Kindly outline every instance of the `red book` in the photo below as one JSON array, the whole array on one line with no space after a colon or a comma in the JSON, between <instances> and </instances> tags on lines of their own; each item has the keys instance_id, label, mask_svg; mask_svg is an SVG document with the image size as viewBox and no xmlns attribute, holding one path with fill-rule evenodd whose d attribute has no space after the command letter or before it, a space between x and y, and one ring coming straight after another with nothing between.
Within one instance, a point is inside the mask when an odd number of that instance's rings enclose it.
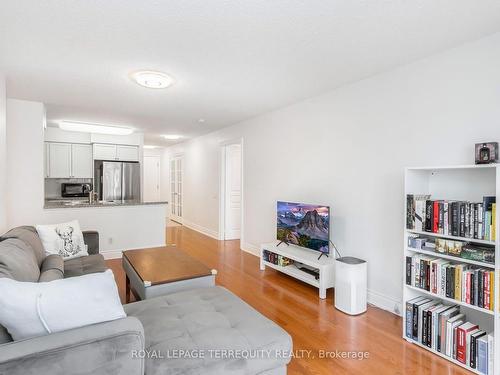
<instances>
[{"instance_id":1,"label":"red book","mask_svg":"<svg viewBox=\"0 0 500 375\"><path fill-rule=\"evenodd\" d=\"M474 323L467 322L457 328L457 339L456 358L460 363L466 364L467 352L467 334L477 329L478 329L478 325L472 324Z\"/></svg>"},{"instance_id":2,"label":"red book","mask_svg":"<svg viewBox=\"0 0 500 375\"><path fill-rule=\"evenodd\" d=\"M431 267L432 283L432 287L431 292L435 294L437 294L437 274L436 270L437 266L435 263L431 263Z\"/></svg>"},{"instance_id":3,"label":"red book","mask_svg":"<svg viewBox=\"0 0 500 375\"><path fill-rule=\"evenodd\" d=\"M434 201L433 204L433 231L434 233L438 233L439 229L439 203L438 201Z\"/></svg>"},{"instance_id":4,"label":"red book","mask_svg":"<svg viewBox=\"0 0 500 375\"><path fill-rule=\"evenodd\" d=\"M471 276L470 272L467 272L466 277L465 297L465 302L470 304L470 288Z\"/></svg>"},{"instance_id":5,"label":"red book","mask_svg":"<svg viewBox=\"0 0 500 375\"><path fill-rule=\"evenodd\" d=\"M483 300L484 304L482 307L489 309L490 307L490 272L484 272L483 277L483 285L484 295Z\"/></svg>"}]
</instances>

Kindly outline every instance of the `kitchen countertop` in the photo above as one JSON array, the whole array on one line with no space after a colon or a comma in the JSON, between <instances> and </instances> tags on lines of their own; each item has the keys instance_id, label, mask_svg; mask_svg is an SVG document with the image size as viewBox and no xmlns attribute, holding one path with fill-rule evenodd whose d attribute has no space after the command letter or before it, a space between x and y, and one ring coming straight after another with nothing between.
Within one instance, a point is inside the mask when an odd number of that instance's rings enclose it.
<instances>
[{"instance_id":1,"label":"kitchen countertop","mask_svg":"<svg viewBox=\"0 0 500 375\"><path fill-rule=\"evenodd\" d=\"M168 201L147 202L135 200L116 201L108 202L95 202L91 204L82 200L66 199L68 200L60 199L53 200L45 200L44 209L70 208L85 208L106 207L129 206L154 205L168 204Z\"/></svg>"}]
</instances>

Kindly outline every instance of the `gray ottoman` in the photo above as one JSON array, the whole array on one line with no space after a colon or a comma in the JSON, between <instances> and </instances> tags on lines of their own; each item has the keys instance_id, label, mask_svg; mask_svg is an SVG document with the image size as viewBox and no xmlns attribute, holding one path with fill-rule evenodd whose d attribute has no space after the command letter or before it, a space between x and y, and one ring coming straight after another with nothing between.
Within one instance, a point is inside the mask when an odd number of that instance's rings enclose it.
<instances>
[{"instance_id":1,"label":"gray ottoman","mask_svg":"<svg viewBox=\"0 0 500 375\"><path fill-rule=\"evenodd\" d=\"M286 374L286 366L290 360L289 354L292 349L292 341L290 335L275 323L265 317L223 287L213 287L195 289L124 305L126 315L136 317L142 322L145 331L146 375L191 374L217 375L228 374L262 374L271 375Z\"/></svg>"}]
</instances>

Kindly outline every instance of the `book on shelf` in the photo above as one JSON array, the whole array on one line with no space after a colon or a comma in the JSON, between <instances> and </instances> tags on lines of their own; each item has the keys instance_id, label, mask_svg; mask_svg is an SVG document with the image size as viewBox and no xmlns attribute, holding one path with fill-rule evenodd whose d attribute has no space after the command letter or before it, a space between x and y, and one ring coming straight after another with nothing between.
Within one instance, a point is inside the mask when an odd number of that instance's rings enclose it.
<instances>
[{"instance_id":1,"label":"book on shelf","mask_svg":"<svg viewBox=\"0 0 500 375\"><path fill-rule=\"evenodd\" d=\"M471 334L479 329L478 325L470 322L466 322L457 328L457 351L456 360L464 364L470 364L470 358L468 353L467 348L470 344L470 338Z\"/></svg>"},{"instance_id":2,"label":"book on shelf","mask_svg":"<svg viewBox=\"0 0 500 375\"><path fill-rule=\"evenodd\" d=\"M423 250L431 252L443 254L474 261L486 263L493 265L495 264L495 247L492 245L486 245L471 243L466 241L446 239L442 238L426 237L425 234L408 234L408 248L416 250Z\"/></svg>"},{"instance_id":3,"label":"book on shelf","mask_svg":"<svg viewBox=\"0 0 500 375\"><path fill-rule=\"evenodd\" d=\"M491 347L488 342L491 334L485 334L478 338L476 342L477 342L476 349L477 352L476 357L477 362L476 364L476 368L480 373L484 374L488 374L488 358L490 354L489 351L490 348L493 349L491 342Z\"/></svg>"},{"instance_id":4,"label":"book on shelf","mask_svg":"<svg viewBox=\"0 0 500 375\"><path fill-rule=\"evenodd\" d=\"M492 216L491 223L492 221L491 228L491 238L492 240L496 240L496 203L493 203L492 206Z\"/></svg>"},{"instance_id":5,"label":"book on shelf","mask_svg":"<svg viewBox=\"0 0 500 375\"><path fill-rule=\"evenodd\" d=\"M483 202L478 202L439 200L432 200L430 195L421 195L407 194L407 206L406 219L407 229L417 231L423 231L438 234L482 240L493 241L496 239L496 197L488 196L483 197Z\"/></svg>"},{"instance_id":6,"label":"book on shelf","mask_svg":"<svg viewBox=\"0 0 500 375\"><path fill-rule=\"evenodd\" d=\"M470 367L475 369L476 367L477 369L478 361L477 344L478 339L486 335L486 331L479 330L472 334L471 334L469 350L469 359Z\"/></svg>"},{"instance_id":7,"label":"book on shelf","mask_svg":"<svg viewBox=\"0 0 500 375\"><path fill-rule=\"evenodd\" d=\"M459 306L447 305L435 300L420 296L406 301L406 337L442 354L484 374L492 373L494 350L493 351L494 335L483 330L476 324L467 320L466 314L462 313Z\"/></svg>"},{"instance_id":8,"label":"book on shelf","mask_svg":"<svg viewBox=\"0 0 500 375\"><path fill-rule=\"evenodd\" d=\"M446 320L446 341L445 354L450 357L456 359L456 347L457 331L457 327L464 323L465 319L465 315L460 313Z\"/></svg>"},{"instance_id":9,"label":"book on shelf","mask_svg":"<svg viewBox=\"0 0 500 375\"><path fill-rule=\"evenodd\" d=\"M494 270L461 263L453 263L441 258L437 258L422 254L414 254L416 255L406 257L406 274L405 276L406 284L429 292L438 296L456 300L468 304L492 311L494 310L494 274Z\"/></svg>"},{"instance_id":10,"label":"book on shelf","mask_svg":"<svg viewBox=\"0 0 500 375\"><path fill-rule=\"evenodd\" d=\"M494 346L494 333L489 333L488 336L488 374L493 374L494 366L494 350L493 352Z\"/></svg>"},{"instance_id":11,"label":"book on shelf","mask_svg":"<svg viewBox=\"0 0 500 375\"><path fill-rule=\"evenodd\" d=\"M437 339L437 348L434 349L442 353L446 353L447 332L446 330L447 326L446 325L448 320L460 314L460 307L453 305L448 308L438 315L437 320L438 324Z\"/></svg>"},{"instance_id":12,"label":"book on shelf","mask_svg":"<svg viewBox=\"0 0 500 375\"><path fill-rule=\"evenodd\" d=\"M264 261L280 266L284 267L293 264L294 262L293 260L284 256L271 252L267 250L263 250L263 257Z\"/></svg>"},{"instance_id":13,"label":"book on shelf","mask_svg":"<svg viewBox=\"0 0 500 375\"><path fill-rule=\"evenodd\" d=\"M427 322L428 324L427 314L427 310L439 304L439 301L435 300L431 300L421 305L417 306L417 322L421 322L421 324L417 324L417 339L421 344L427 345Z\"/></svg>"}]
</instances>

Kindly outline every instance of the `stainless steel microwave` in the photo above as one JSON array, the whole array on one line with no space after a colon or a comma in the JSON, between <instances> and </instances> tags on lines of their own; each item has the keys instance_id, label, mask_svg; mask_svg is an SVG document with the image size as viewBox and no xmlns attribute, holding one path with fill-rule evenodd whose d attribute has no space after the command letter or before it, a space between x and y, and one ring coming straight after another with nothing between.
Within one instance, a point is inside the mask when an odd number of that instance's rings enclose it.
<instances>
[{"instance_id":1,"label":"stainless steel microwave","mask_svg":"<svg viewBox=\"0 0 500 375\"><path fill-rule=\"evenodd\" d=\"M61 186L61 196L64 197L88 197L89 193L92 189L92 184L88 183L62 183Z\"/></svg>"}]
</instances>

